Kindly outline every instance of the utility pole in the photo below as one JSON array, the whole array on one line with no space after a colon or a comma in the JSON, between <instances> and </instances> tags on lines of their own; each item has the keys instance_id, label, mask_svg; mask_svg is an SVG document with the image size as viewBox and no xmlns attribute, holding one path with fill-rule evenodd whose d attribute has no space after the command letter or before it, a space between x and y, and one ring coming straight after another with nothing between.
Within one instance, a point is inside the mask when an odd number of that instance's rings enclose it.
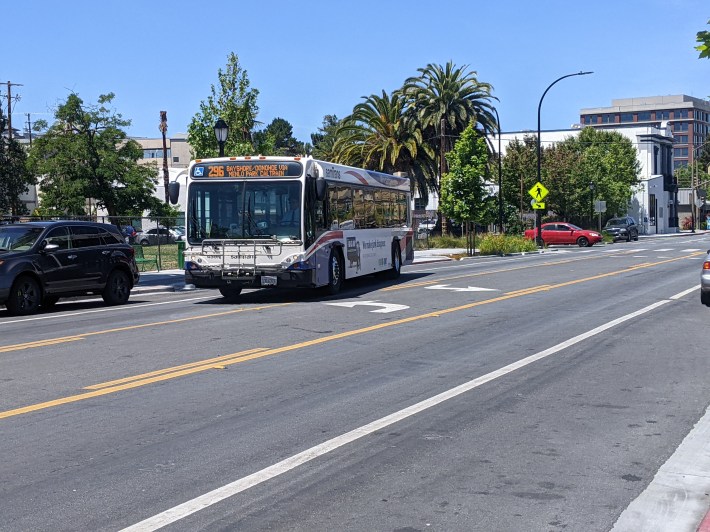
<instances>
[{"instance_id":1,"label":"utility pole","mask_svg":"<svg viewBox=\"0 0 710 532\"><path fill-rule=\"evenodd\" d=\"M32 131L31 126L30 113L26 113L27 119L27 123L29 138L29 142L30 148L32 145Z\"/></svg>"},{"instance_id":2,"label":"utility pole","mask_svg":"<svg viewBox=\"0 0 710 532\"><path fill-rule=\"evenodd\" d=\"M11 83L11 81L7 81L7 87L8 109L8 140L12 140L13 131L12 128L12 121L11 117L12 115L11 104L12 100L11 93L11 86L24 86L21 84Z\"/></svg>"},{"instance_id":3,"label":"utility pole","mask_svg":"<svg viewBox=\"0 0 710 532\"><path fill-rule=\"evenodd\" d=\"M442 213L440 208L441 192L441 183L445 169L445 141L446 119L442 117L440 124L440 173L439 179L438 202L439 200L438 210L441 216L442 237L447 234L447 229L446 216Z\"/></svg>"},{"instance_id":4,"label":"utility pole","mask_svg":"<svg viewBox=\"0 0 710 532\"><path fill-rule=\"evenodd\" d=\"M166 204L169 203L169 177L167 155L167 150L166 135L168 127L167 122L167 111L160 111L160 122L159 129L162 134L163 158L163 174L165 194L165 200Z\"/></svg>"}]
</instances>

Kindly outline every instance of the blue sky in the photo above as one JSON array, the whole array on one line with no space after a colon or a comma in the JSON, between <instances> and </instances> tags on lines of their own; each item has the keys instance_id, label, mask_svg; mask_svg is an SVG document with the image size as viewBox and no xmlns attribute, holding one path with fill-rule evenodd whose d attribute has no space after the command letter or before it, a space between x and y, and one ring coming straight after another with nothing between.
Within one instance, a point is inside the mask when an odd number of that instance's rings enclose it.
<instances>
[{"instance_id":1,"label":"blue sky","mask_svg":"<svg viewBox=\"0 0 710 532\"><path fill-rule=\"evenodd\" d=\"M184 131L217 80L217 70L225 67L229 52L236 53L254 88L259 90L259 120L265 125L278 116L291 122L298 140L308 141L327 113L345 117L364 96L391 92L429 63L444 64L450 60L477 72L480 81L491 83L503 131L536 130L538 102L547 86L562 75L580 71L594 71L594 75L574 77L559 82L546 94L542 109L542 129L563 129L579 121L579 109L611 105L611 99L676 94L710 98L710 60L700 60L694 48L696 32L708 29L709 0L502 0L483 2L474 0L424 1L415 0L301 1L176 0L171 2L97 0L28 0L2 3L3 52L0 64L0 83L19 83L11 91L21 99L13 104L13 126L43 118L52 123L54 109L74 91L87 103L95 103L101 93L115 92L114 108L133 123L127 133L140 137L158 137L159 111L168 111L169 135ZM6 113L6 85L0 85L3 109Z\"/></svg>"}]
</instances>

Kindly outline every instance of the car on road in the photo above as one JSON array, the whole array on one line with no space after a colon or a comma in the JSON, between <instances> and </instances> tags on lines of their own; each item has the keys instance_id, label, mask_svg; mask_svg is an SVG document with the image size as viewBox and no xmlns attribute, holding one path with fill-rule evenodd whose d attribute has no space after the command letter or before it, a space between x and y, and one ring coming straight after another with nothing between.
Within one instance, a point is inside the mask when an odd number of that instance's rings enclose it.
<instances>
[{"instance_id":1,"label":"car on road","mask_svg":"<svg viewBox=\"0 0 710 532\"><path fill-rule=\"evenodd\" d=\"M50 308L62 297L76 296L88 294L99 294L108 305L126 304L132 288L140 280L133 247L125 242L122 232L115 225L77 221L40 221L5 225L0 226L0 302L12 315L24 315L36 312L41 307Z\"/></svg>"},{"instance_id":2,"label":"car on road","mask_svg":"<svg viewBox=\"0 0 710 532\"><path fill-rule=\"evenodd\" d=\"M136 234L134 238L135 243L141 245L148 245L167 244L176 242L176 241L184 239L184 235L175 229L170 229L163 227L158 228L153 228L146 231L141 231Z\"/></svg>"},{"instance_id":3,"label":"car on road","mask_svg":"<svg viewBox=\"0 0 710 532\"><path fill-rule=\"evenodd\" d=\"M436 226L437 221L436 217L431 219L426 219L421 221L417 227L417 234L422 235L431 234Z\"/></svg>"},{"instance_id":4,"label":"car on road","mask_svg":"<svg viewBox=\"0 0 710 532\"><path fill-rule=\"evenodd\" d=\"M639 235L638 226L633 218L629 216L625 216L623 217L619 217L608 220L603 229L602 232L610 236L614 241L623 240L630 242L631 240L638 241Z\"/></svg>"},{"instance_id":5,"label":"car on road","mask_svg":"<svg viewBox=\"0 0 710 532\"><path fill-rule=\"evenodd\" d=\"M700 288L701 303L707 306L710 306L710 250L708 250L708 253L704 261L702 266L700 279L701 283Z\"/></svg>"},{"instance_id":6,"label":"car on road","mask_svg":"<svg viewBox=\"0 0 710 532\"><path fill-rule=\"evenodd\" d=\"M582 247L586 247L591 246L602 241L602 235L596 231L583 229L573 224L564 222L550 222L541 225L541 235L544 245L556 245L560 244L575 245ZM537 228L525 230L524 237L534 241L537 237Z\"/></svg>"}]
</instances>

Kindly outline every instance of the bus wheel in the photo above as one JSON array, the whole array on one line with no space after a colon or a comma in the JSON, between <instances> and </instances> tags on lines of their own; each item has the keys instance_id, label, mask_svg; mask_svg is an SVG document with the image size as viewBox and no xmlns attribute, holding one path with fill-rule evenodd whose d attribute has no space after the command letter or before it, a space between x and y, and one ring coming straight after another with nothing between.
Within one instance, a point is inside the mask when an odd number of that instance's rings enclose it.
<instances>
[{"instance_id":1,"label":"bus wheel","mask_svg":"<svg viewBox=\"0 0 710 532\"><path fill-rule=\"evenodd\" d=\"M222 296L226 298L231 300L236 299L240 294L243 288L239 287L225 286L227 287L220 287L219 290Z\"/></svg>"},{"instance_id":2,"label":"bus wheel","mask_svg":"<svg viewBox=\"0 0 710 532\"><path fill-rule=\"evenodd\" d=\"M396 279L400 276L402 263L401 256L401 250L398 242L394 242L392 245L392 266L388 273L389 273L388 277L391 279Z\"/></svg>"},{"instance_id":3,"label":"bus wheel","mask_svg":"<svg viewBox=\"0 0 710 532\"><path fill-rule=\"evenodd\" d=\"M326 288L326 292L330 295L334 295L340 292L343 283L344 271L342 255L340 249L335 247L331 249L328 263L329 273L329 282Z\"/></svg>"}]
</instances>

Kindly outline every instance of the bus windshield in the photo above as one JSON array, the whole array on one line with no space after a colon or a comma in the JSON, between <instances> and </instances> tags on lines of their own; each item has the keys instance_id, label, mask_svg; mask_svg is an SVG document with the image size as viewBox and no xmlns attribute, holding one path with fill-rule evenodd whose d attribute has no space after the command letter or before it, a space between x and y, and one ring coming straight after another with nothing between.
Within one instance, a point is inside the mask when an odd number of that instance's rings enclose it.
<instances>
[{"instance_id":1,"label":"bus windshield","mask_svg":"<svg viewBox=\"0 0 710 532\"><path fill-rule=\"evenodd\" d=\"M187 239L192 244L198 244L207 239L258 239L269 238L282 241L301 241L301 186L299 181L261 181L217 182L193 182L188 190L187 217Z\"/></svg>"}]
</instances>

